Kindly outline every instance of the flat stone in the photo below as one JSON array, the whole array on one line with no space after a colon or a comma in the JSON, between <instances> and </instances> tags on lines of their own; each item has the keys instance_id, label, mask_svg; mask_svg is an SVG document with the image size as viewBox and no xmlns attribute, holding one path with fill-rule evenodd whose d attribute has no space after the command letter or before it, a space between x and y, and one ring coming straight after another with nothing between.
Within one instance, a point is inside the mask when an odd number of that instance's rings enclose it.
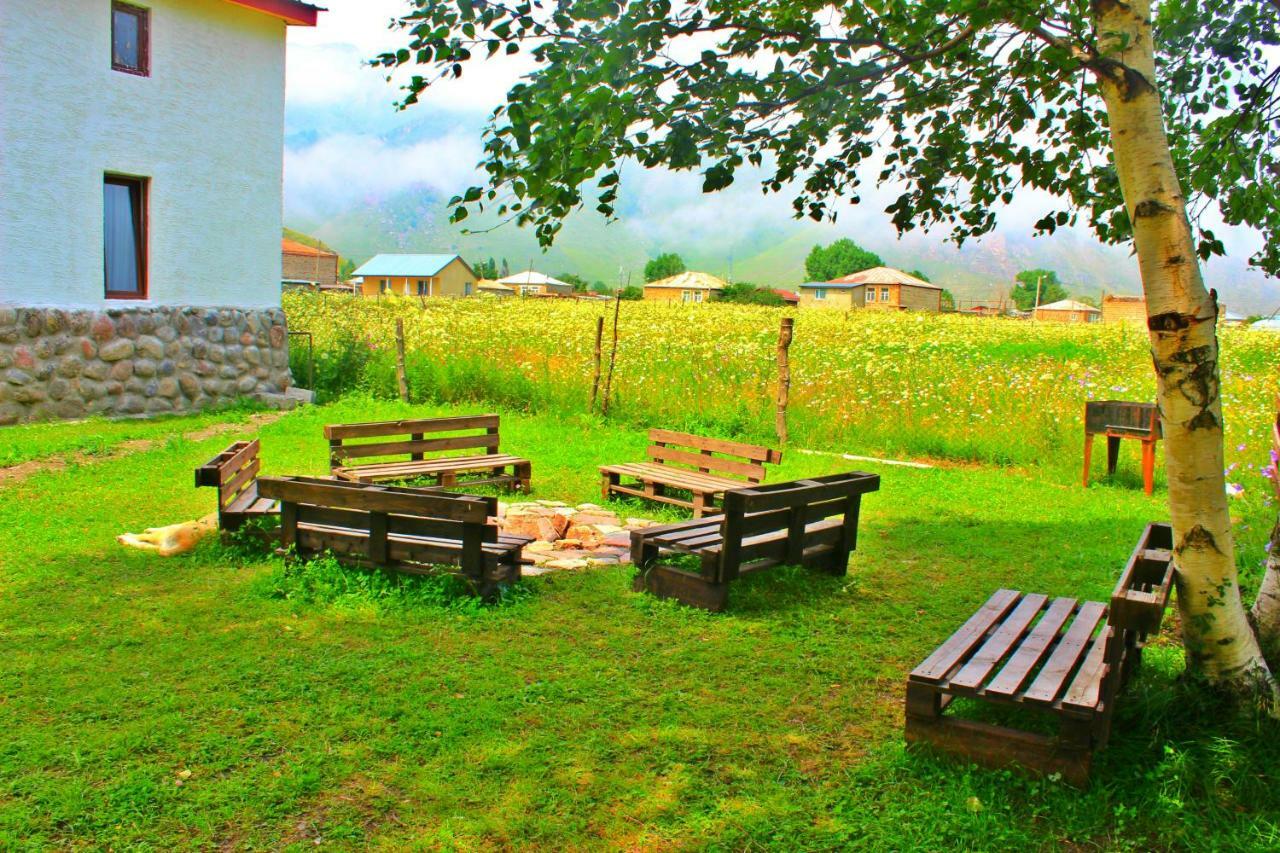
<instances>
[{"instance_id":1,"label":"flat stone","mask_svg":"<svg viewBox=\"0 0 1280 853\"><path fill-rule=\"evenodd\" d=\"M140 358L133 361L133 374L142 377L151 377L156 375L157 371L155 362L150 359L144 358Z\"/></svg>"},{"instance_id":2,"label":"flat stone","mask_svg":"<svg viewBox=\"0 0 1280 853\"><path fill-rule=\"evenodd\" d=\"M547 563L546 566L551 569L560 570L578 570L587 568L590 565L587 559L565 559L563 560L555 560Z\"/></svg>"},{"instance_id":3,"label":"flat stone","mask_svg":"<svg viewBox=\"0 0 1280 853\"><path fill-rule=\"evenodd\" d=\"M8 383L12 385L23 386L30 384L33 380L33 376L29 373L25 371L17 369L11 369L5 372L5 378Z\"/></svg>"},{"instance_id":4,"label":"flat stone","mask_svg":"<svg viewBox=\"0 0 1280 853\"><path fill-rule=\"evenodd\" d=\"M164 357L164 345L157 337L146 335L138 338L135 345L136 351L140 356L151 359L158 360Z\"/></svg>"}]
</instances>

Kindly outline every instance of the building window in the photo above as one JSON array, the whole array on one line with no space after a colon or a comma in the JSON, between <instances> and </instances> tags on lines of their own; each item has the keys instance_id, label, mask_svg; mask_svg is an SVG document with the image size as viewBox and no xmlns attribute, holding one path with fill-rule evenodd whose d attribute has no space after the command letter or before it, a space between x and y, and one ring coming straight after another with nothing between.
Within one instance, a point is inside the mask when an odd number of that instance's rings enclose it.
<instances>
[{"instance_id":1,"label":"building window","mask_svg":"<svg viewBox=\"0 0 1280 853\"><path fill-rule=\"evenodd\" d=\"M105 294L107 298L145 299L147 295L147 244L146 195L147 185L145 179L107 175L104 180L104 266Z\"/></svg>"},{"instance_id":2,"label":"building window","mask_svg":"<svg viewBox=\"0 0 1280 853\"><path fill-rule=\"evenodd\" d=\"M420 279L421 280L417 280L417 295L422 296L430 296L430 285L429 281Z\"/></svg>"},{"instance_id":3,"label":"building window","mask_svg":"<svg viewBox=\"0 0 1280 853\"><path fill-rule=\"evenodd\" d=\"M385 278L379 280L379 293L388 293L390 290L390 280Z\"/></svg>"},{"instance_id":4,"label":"building window","mask_svg":"<svg viewBox=\"0 0 1280 853\"><path fill-rule=\"evenodd\" d=\"M880 302L888 302L890 299L890 288L886 286L880 288Z\"/></svg>"},{"instance_id":5,"label":"building window","mask_svg":"<svg viewBox=\"0 0 1280 853\"><path fill-rule=\"evenodd\" d=\"M121 2L113 2L112 7L112 69L141 76L149 76L149 10Z\"/></svg>"},{"instance_id":6,"label":"building window","mask_svg":"<svg viewBox=\"0 0 1280 853\"><path fill-rule=\"evenodd\" d=\"M865 303L872 303L876 301L876 293L875 288L869 287L865 289Z\"/></svg>"},{"instance_id":7,"label":"building window","mask_svg":"<svg viewBox=\"0 0 1280 853\"><path fill-rule=\"evenodd\" d=\"M823 288L815 288L815 294L814 298L817 300L827 300L827 289Z\"/></svg>"},{"instance_id":8,"label":"building window","mask_svg":"<svg viewBox=\"0 0 1280 853\"><path fill-rule=\"evenodd\" d=\"M468 296L472 295L472 282L464 282L464 296Z\"/></svg>"}]
</instances>

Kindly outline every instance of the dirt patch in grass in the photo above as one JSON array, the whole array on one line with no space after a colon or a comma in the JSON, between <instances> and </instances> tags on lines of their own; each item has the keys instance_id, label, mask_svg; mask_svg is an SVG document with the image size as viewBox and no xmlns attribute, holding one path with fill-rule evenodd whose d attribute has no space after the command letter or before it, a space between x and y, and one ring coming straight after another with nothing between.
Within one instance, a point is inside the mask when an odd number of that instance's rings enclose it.
<instances>
[{"instance_id":1,"label":"dirt patch in grass","mask_svg":"<svg viewBox=\"0 0 1280 853\"><path fill-rule=\"evenodd\" d=\"M6 467L0 467L0 486L22 481L38 473L62 471L73 465L80 466L115 459L152 449L162 443L159 439L134 439L121 442L102 453L80 452L29 461ZM248 428L253 429L267 425L281 418L286 412L274 411L252 415L243 423L218 423L183 434L184 439L196 442Z\"/></svg>"}]
</instances>

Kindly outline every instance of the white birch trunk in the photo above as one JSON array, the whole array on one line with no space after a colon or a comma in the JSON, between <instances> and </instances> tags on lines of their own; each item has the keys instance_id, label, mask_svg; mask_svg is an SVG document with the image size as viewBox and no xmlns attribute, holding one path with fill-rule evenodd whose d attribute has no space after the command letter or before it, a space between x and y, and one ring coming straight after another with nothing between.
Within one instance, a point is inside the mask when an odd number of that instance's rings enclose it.
<instances>
[{"instance_id":1,"label":"white birch trunk","mask_svg":"<svg viewBox=\"0 0 1280 853\"><path fill-rule=\"evenodd\" d=\"M1246 614L1238 585L1225 484L1215 299L1204 287L1187 212L1165 133L1153 53L1150 0L1095 0L1093 7L1102 61L1094 66L1109 115L1115 165L1131 222L1147 305L1149 330L1163 423L1170 510L1178 569L1177 588L1188 668L1212 684L1242 694L1252 694L1274 709L1278 693Z\"/></svg>"},{"instance_id":2,"label":"white birch trunk","mask_svg":"<svg viewBox=\"0 0 1280 853\"><path fill-rule=\"evenodd\" d=\"M1274 666L1280 659L1280 520L1278 520L1270 535L1268 555L1263 579L1251 611L1260 646L1267 660Z\"/></svg>"}]
</instances>

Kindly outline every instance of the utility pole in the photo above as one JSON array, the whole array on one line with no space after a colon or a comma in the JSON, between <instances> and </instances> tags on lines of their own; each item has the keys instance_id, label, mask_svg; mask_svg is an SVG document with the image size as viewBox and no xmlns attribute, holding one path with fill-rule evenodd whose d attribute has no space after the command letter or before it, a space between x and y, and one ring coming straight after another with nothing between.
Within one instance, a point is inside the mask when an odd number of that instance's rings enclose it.
<instances>
[{"instance_id":1,"label":"utility pole","mask_svg":"<svg viewBox=\"0 0 1280 853\"><path fill-rule=\"evenodd\" d=\"M1040 304L1042 283L1043 283L1043 273L1037 277L1037 287L1034 307L1033 311L1038 308Z\"/></svg>"}]
</instances>

